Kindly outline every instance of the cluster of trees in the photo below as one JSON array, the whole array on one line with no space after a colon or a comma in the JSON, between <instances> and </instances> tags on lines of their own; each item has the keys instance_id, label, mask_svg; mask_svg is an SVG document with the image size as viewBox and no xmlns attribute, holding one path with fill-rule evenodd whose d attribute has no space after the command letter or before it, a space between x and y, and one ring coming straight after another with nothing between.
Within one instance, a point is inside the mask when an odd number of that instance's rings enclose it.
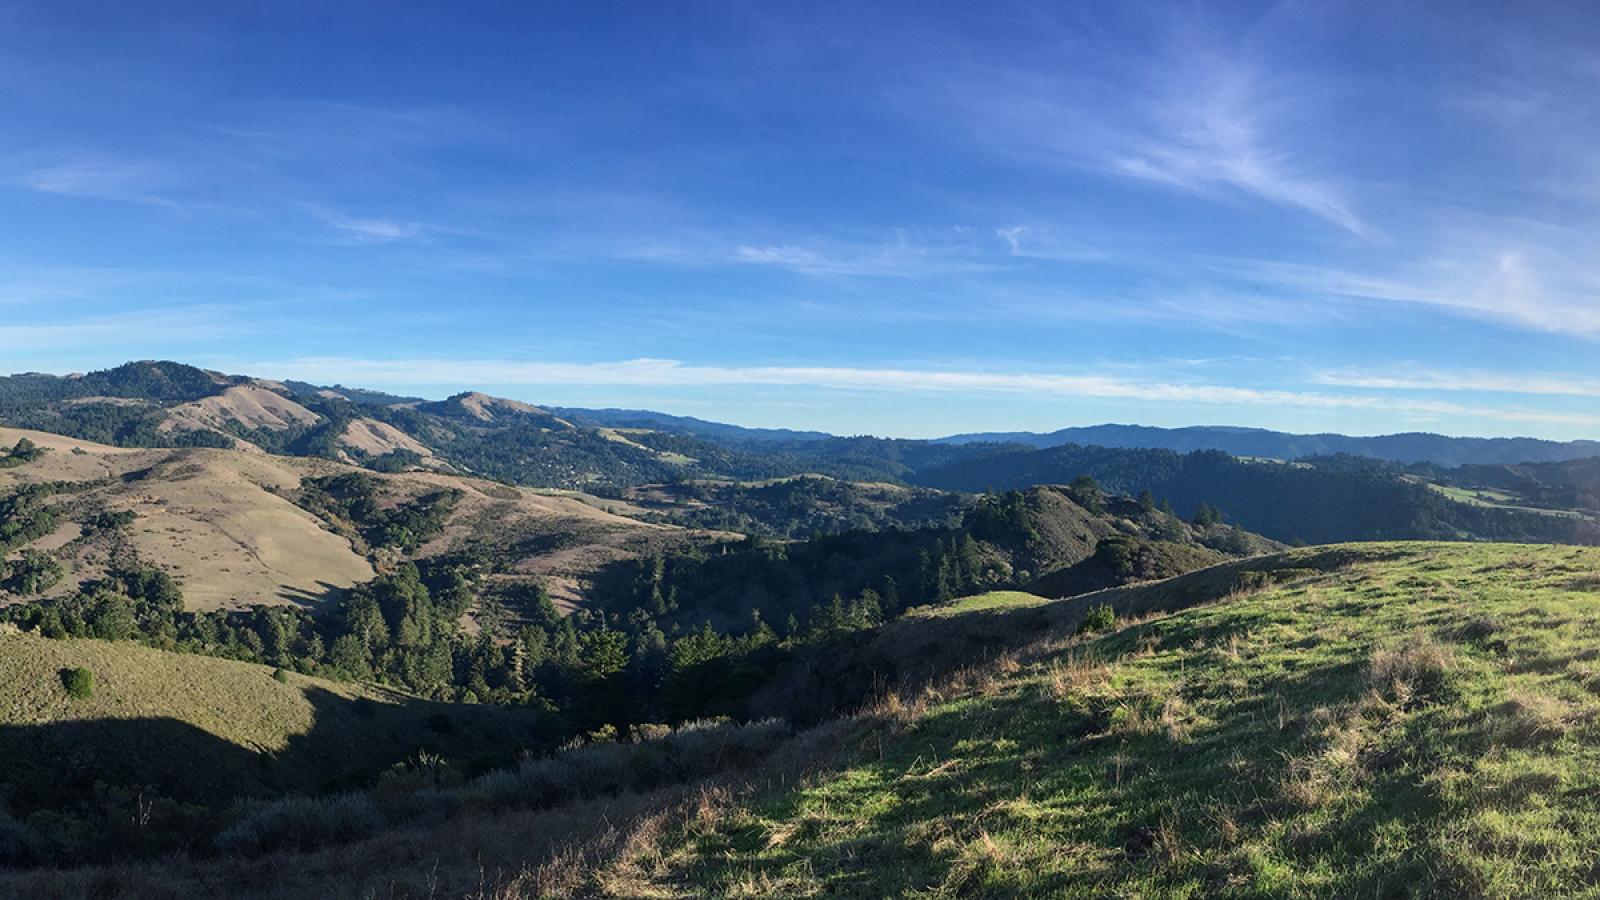
<instances>
[{"instance_id":1,"label":"cluster of trees","mask_svg":"<svg viewBox=\"0 0 1600 900\"><path fill-rule=\"evenodd\" d=\"M59 523L58 513L46 502L57 494L85 489L85 483L47 482L20 486L10 495L0 499L0 591L21 595L35 594L49 589L61 581L65 573L62 564L51 554L30 548L25 548L17 559L6 559L12 552L53 531ZM100 511L82 523L82 534L88 536L124 528L135 519L132 511Z\"/></svg>"},{"instance_id":2,"label":"cluster of trees","mask_svg":"<svg viewBox=\"0 0 1600 900\"><path fill-rule=\"evenodd\" d=\"M69 485L57 483L40 483L20 486L10 495L0 499L0 558L19 547L47 534L57 526L56 513L45 503L50 497L67 489Z\"/></svg>"},{"instance_id":3,"label":"cluster of trees","mask_svg":"<svg viewBox=\"0 0 1600 900\"><path fill-rule=\"evenodd\" d=\"M398 448L387 453L371 457L362 461L365 467L381 473L394 473L403 472L421 465L423 461L422 455L412 450L404 448Z\"/></svg>"},{"instance_id":4,"label":"cluster of trees","mask_svg":"<svg viewBox=\"0 0 1600 900\"><path fill-rule=\"evenodd\" d=\"M181 403L215 395L237 381L219 377L195 367L171 362L144 361L124 364L110 369L91 372L85 375L64 377L37 373L0 377L0 405L24 406L95 397L107 397L144 400L157 403Z\"/></svg>"},{"instance_id":5,"label":"cluster of trees","mask_svg":"<svg viewBox=\"0 0 1600 900\"><path fill-rule=\"evenodd\" d=\"M442 529L450 511L462 496L461 490L443 489L390 507L384 504L379 481L359 471L339 475L304 479L296 501L303 507L327 521L339 532L362 548L390 548L410 550L438 534Z\"/></svg>"},{"instance_id":6,"label":"cluster of trees","mask_svg":"<svg viewBox=\"0 0 1600 900\"><path fill-rule=\"evenodd\" d=\"M956 527L840 533L787 544L751 536L744 541L686 550L667 558L653 557L617 563L601 575L590 594L599 608L628 617L641 609L670 632L672 626L692 628L707 620L720 629L743 628L752 609L770 623L799 622L803 627L818 619L837 594L847 606L874 590L884 616L896 615L906 604L939 602L977 591L1029 584L1036 576L1073 565L1091 556L1102 538L1130 529L1145 540L1210 546L1225 553L1249 553L1268 548L1266 542L1227 526L1193 527L1158 509L1152 497L1142 503L1125 497L1111 497L1090 478L1064 489L1042 488L986 495L976 500Z\"/></svg>"},{"instance_id":7,"label":"cluster of trees","mask_svg":"<svg viewBox=\"0 0 1600 900\"><path fill-rule=\"evenodd\" d=\"M845 605L837 598L817 614L810 628L784 638L756 617L735 633L710 627L666 633L643 611L628 617L580 612L562 617L539 586L520 585L521 596L494 598L491 603L513 603L527 613L520 622L488 621L479 634L470 633L459 624L481 591L475 563L463 560L435 561L404 563L347 592L332 608L316 613L293 607L263 607L231 611L185 611L180 587L164 571L145 567L119 569L64 596L8 608L3 619L48 637L137 641L167 650L225 656L326 677L380 682L435 700L536 705L559 714L569 733L581 735L609 725L620 730L641 722L688 719L735 711L744 696L799 647L880 622L876 600Z\"/></svg>"},{"instance_id":8,"label":"cluster of trees","mask_svg":"<svg viewBox=\"0 0 1600 900\"><path fill-rule=\"evenodd\" d=\"M14 468L35 460L41 457L45 451L26 438L20 438L12 448L0 457L0 468Z\"/></svg>"},{"instance_id":9,"label":"cluster of trees","mask_svg":"<svg viewBox=\"0 0 1600 900\"><path fill-rule=\"evenodd\" d=\"M0 420L16 427L51 432L98 443L129 447L201 447L224 448L233 446L231 438L209 431L187 430L160 431L159 427L167 415L162 407L144 404L129 405L107 402L87 402L44 407L36 406L14 407L0 403Z\"/></svg>"},{"instance_id":10,"label":"cluster of trees","mask_svg":"<svg viewBox=\"0 0 1600 900\"><path fill-rule=\"evenodd\" d=\"M49 589L61 581L65 573L60 563L51 554L31 549L25 549L17 560L0 559L0 590L19 595L33 595Z\"/></svg>"}]
</instances>

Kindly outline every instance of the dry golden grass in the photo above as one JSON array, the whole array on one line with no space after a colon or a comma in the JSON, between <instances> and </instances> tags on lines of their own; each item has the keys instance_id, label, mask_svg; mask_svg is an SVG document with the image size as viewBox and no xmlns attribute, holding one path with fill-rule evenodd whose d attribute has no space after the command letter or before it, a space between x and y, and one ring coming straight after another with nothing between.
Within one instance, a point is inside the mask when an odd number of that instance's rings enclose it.
<instances>
[{"instance_id":1,"label":"dry golden grass","mask_svg":"<svg viewBox=\"0 0 1600 900\"><path fill-rule=\"evenodd\" d=\"M91 489L55 501L82 510L132 510L137 517L128 534L131 547L142 561L168 570L179 582L191 609L241 608L259 604L314 603L373 576L373 566L345 540L292 500L303 478L355 471L352 467L324 460L279 457L236 450L124 450L42 433L0 428L0 445L25 437L52 451L29 465L0 470L0 493L18 484L51 481L91 483ZM647 524L609 513L577 497L553 495L472 478L439 473L417 472L391 475L373 474L393 503L450 487L463 493L441 534L418 552L427 555L459 549L467 544L510 550L520 545L544 546L532 538L558 534L567 538L554 550L541 550L510 562L515 576L544 578L558 602L580 604L587 578L602 565L699 538L683 529ZM109 560L104 548L74 547L75 530L66 525L34 545L61 552L75 581L99 576Z\"/></svg>"}]
</instances>

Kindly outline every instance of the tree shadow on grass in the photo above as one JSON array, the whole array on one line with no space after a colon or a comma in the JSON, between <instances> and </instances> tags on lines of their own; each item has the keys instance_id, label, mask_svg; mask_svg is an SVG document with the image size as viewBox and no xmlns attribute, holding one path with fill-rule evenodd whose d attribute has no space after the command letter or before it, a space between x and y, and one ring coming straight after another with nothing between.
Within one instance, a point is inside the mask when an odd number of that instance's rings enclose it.
<instances>
[{"instance_id":1,"label":"tree shadow on grass","mask_svg":"<svg viewBox=\"0 0 1600 900\"><path fill-rule=\"evenodd\" d=\"M314 589L310 589L281 584L277 596L281 599L300 607L312 609L320 609L330 607L343 596L347 589L325 581L317 581Z\"/></svg>"},{"instance_id":2,"label":"tree shadow on grass","mask_svg":"<svg viewBox=\"0 0 1600 900\"><path fill-rule=\"evenodd\" d=\"M312 706L312 725L306 732L289 736L281 746L234 742L187 721L169 717L79 719L42 724L0 726L0 793L13 813L70 808L92 796L98 786L144 788L173 800L219 806L240 798L357 787L370 784L379 773L424 751L439 754L465 768L478 769L513 760L520 751L549 749L558 736L544 712L515 707L467 706L422 700L392 691L355 699L313 686L304 694ZM271 686L271 669L261 669L260 678Z\"/></svg>"}]
</instances>

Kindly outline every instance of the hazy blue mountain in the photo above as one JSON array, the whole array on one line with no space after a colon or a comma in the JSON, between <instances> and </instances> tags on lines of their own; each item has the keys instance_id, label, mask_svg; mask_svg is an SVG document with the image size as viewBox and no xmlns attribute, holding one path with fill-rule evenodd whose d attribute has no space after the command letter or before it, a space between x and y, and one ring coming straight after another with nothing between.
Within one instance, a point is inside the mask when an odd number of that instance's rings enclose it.
<instances>
[{"instance_id":1,"label":"hazy blue mountain","mask_svg":"<svg viewBox=\"0 0 1600 900\"><path fill-rule=\"evenodd\" d=\"M1184 453L1214 448L1237 456L1283 459L1348 454L1412 463L1427 462L1447 466L1561 461L1600 456L1600 441L1559 442L1529 438L1487 438L1453 437L1429 433L1406 433L1368 437L1355 437L1329 433L1305 435L1241 427L1205 426L1174 428L1108 424L1065 428L1048 433L1010 432L961 434L938 439L943 443L1016 443L1038 448L1075 444L1118 448L1163 449Z\"/></svg>"}]
</instances>

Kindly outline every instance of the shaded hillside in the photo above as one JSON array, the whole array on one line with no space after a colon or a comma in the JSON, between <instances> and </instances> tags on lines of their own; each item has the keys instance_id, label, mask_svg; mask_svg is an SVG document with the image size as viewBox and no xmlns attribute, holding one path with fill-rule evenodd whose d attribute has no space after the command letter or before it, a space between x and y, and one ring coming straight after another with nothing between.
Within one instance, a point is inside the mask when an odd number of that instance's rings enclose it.
<instances>
[{"instance_id":1,"label":"shaded hillside","mask_svg":"<svg viewBox=\"0 0 1600 900\"><path fill-rule=\"evenodd\" d=\"M1196 526L1128 497L1108 496L1090 483L1068 487L1046 486L980 498L963 516L958 527L843 533L790 544L751 540L701 553L620 563L596 582L595 598L602 607L626 618L635 610L645 611L662 623L693 627L706 620L722 630L746 626L753 612L774 628L827 628L834 619L873 622L893 617L908 606L942 602L975 591L1030 585L1036 578L1088 560L1105 541L1126 538L1155 545L1191 548L1169 556L1203 565L1222 557L1255 554L1279 545L1229 526ZM1140 577L1132 568L1114 583Z\"/></svg>"},{"instance_id":2,"label":"shaded hillside","mask_svg":"<svg viewBox=\"0 0 1600 900\"><path fill-rule=\"evenodd\" d=\"M153 810L152 832L181 828L195 814L175 805L364 783L425 749L463 763L474 758L510 760L518 748L546 747L554 736L534 709L429 703L388 691L275 672L272 668L202 656L164 652L125 642L50 639L0 630L0 682L6 701L0 708L0 752L6 760L0 781L10 814L23 819L43 809L60 817L44 830L68 827L74 818L91 827L104 827L142 787ZM74 700L63 687L61 672L77 668L93 673L92 695Z\"/></svg>"},{"instance_id":3,"label":"shaded hillside","mask_svg":"<svg viewBox=\"0 0 1600 900\"><path fill-rule=\"evenodd\" d=\"M1600 441L1557 442L1530 438L1487 438L1455 437L1426 433L1405 433L1366 437L1357 437L1335 434L1294 434L1261 429L1212 426L1173 428L1109 424L1096 426L1064 428L1050 433L1014 432L963 434L940 439L940 443L1010 443L1042 448L1073 444L1121 448L1162 449L1185 453L1201 450L1220 450L1233 455L1288 460L1311 456L1349 454L1409 463L1424 462L1449 467L1473 464L1508 464L1528 462L1553 462L1600 455Z\"/></svg>"},{"instance_id":4,"label":"shaded hillside","mask_svg":"<svg viewBox=\"0 0 1600 900\"><path fill-rule=\"evenodd\" d=\"M1124 537L1101 541L1093 555L1073 565L1048 574L1027 585L1031 593L1054 598L1070 597L1127 583L1165 579L1227 560L1226 554L1206 546Z\"/></svg>"},{"instance_id":5,"label":"shaded hillside","mask_svg":"<svg viewBox=\"0 0 1600 900\"><path fill-rule=\"evenodd\" d=\"M1230 522L1279 540L1315 543L1383 539L1462 539L1581 543L1600 542L1600 530L1592 519L1462 503L1383 466L1328 460L1290 464L1239 459L1214 450L1182 454L1160 450L1132 450L1070 445L1042 450L1009 450L918 472L916 482L951 490L1001 489L1068 481L1080 475L1091 475L1113 490L1125 492L1148 490L1187 514L1207 504L1220 508Z\"/></svg>"}]
</instances>

